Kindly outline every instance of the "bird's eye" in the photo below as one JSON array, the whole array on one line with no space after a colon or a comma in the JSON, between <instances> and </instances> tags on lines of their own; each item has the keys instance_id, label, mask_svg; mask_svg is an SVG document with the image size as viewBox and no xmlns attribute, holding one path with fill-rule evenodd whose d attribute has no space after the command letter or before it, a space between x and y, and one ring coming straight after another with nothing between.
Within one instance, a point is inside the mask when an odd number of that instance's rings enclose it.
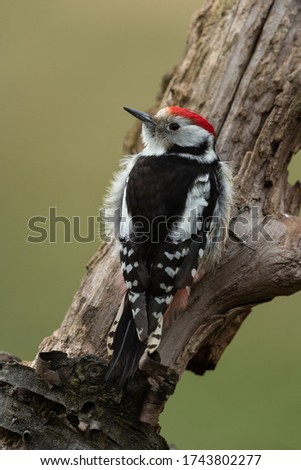
<instances>
[{"instance_id":1,"label":"bird's eye","mask_svg":"<svg viewBox=\"0 0 301 470\"><path fill-rule=\"evenodd\" d=\"M174 131L179 129L180 127L181 126L177 123L172 123L169 125L169 129Z\"/></svg>"}]
</instances>

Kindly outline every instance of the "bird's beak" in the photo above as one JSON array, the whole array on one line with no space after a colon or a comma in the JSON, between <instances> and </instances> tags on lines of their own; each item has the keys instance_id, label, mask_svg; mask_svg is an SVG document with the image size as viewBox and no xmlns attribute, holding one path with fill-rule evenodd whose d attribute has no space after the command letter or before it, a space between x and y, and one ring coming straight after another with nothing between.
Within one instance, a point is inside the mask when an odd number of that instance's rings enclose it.
<instances>
[{"instance_id":1,"label":"bird's beak","mask_svg":"<svg viewBox=\"0 0 301 470\"><path fill-rule=\"evenodd\" d=\"M154 127L156 124L152 116L146 113L139 111L133 109L128 107L124 107L123 109L131 114L135 117L143 122L149 127Z\"/></svg>"}]
</instances>

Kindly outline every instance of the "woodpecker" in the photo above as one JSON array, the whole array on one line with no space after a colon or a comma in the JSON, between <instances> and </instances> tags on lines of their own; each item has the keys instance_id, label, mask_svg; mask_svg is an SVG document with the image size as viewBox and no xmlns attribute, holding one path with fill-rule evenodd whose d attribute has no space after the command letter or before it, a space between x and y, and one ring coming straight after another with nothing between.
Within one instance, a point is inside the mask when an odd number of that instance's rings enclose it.
<instances>
[{"instance_id":1,"label":"woodpecker","mask_svg":"<svg viewBox=\"0 0 301 470\"><path fill-rule=\"evenodd\" d=\"M145 148L139 153L125 159L109 190L105 205L109 214L115 218L115 235L119 239L121 268L125 285L123 300L107 338L107 345L110 362L106 380L117 381L122 387L134 375L139 366L139 361L144 353L151 354L159 347L163 325L169 324L175 313L185 308L192 284L198 280L220 260L227 235L232 199L231 171L226 164L220 161L215 151L216 134L213 126L203 117L192 111L176 106L163 108L155 116L126 107L124 109L142 122L142 140Z\"/></svg>"}]
</instances>

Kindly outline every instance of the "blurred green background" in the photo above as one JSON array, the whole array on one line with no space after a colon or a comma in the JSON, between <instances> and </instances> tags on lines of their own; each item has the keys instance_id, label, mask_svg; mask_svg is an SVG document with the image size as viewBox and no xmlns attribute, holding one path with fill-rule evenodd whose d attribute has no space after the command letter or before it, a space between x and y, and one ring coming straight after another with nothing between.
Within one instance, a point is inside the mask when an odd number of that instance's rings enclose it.
<instances>
[{"instance_id":1,"label":"blurred green background","mask_svg":"<svg viewBox=\"0 0 301 470\"><path fill-rule=\"evenodd\" d=\"M85 0L2 0L0 7L0 25L1 73L0 78L1 112L1 309L0 348L26 359L32 359L42 338L59 326L85 271L85 265L97 248L99 240L86 243L64 242L63 224L57 224L57 243L27 243L28 220L35 215L48 216L49 207L56 207L57 214L69 217L79 216L81 236L87 235L87 218L97 216L104 191L122 154L122 140L133 119L121 109L123 104L145 110L155 101L162 75L181 59L185 46L186 32L192 13L200 7L201 0L172 0L145 2L137 0L117 1ZM175 394L169 401L161 419L162 433L168 441L183 449L242 449L257 448L284 449L301 448L301 390L300 293L290 298L282 298L256 308L224 355L215 372L210 372L201 378L186 372ZM301 179L301 162L293 161L290 173L291 180Z\"/></svg>"}]
</instances>

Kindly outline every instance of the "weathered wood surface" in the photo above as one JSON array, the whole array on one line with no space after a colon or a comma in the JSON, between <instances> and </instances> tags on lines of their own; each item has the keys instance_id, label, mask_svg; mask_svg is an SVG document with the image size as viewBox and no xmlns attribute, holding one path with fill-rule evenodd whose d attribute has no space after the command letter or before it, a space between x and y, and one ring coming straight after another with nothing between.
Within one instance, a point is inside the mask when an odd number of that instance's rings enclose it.
<instances>
[{"instance_id":1,"label":"weathered wood surface","mask_svg":"<svg viewBox=\"0 0 301 470\"><path fill-rule=\"evenodd\" d=\"M145 382L138 381L122 391L108 385L104 380L106 369L99 359L94 356L68 359L66 354L59 352L41 353L37 361L37 374L33 368L14 362L0 362L1 393L0 398L0 449L83 449L87 450L98 449L168 449L164 439L147 425L139 422L139 414L144 398Z\"/></svg>"},{"instance_id":2,"label":"weathered wood surface","mask_svg":"<svg viewBox=\"0 0 301 470\"><path fill-rule=\"evenodd\" d=\"M288 165L292 156L301 149L301 2L297 0L208 0L203 8L196 13L190 27L186 52L182 62L164 79L159 101L153 106L152 111L167 105L175 104L196 110L212 122L218 132L217 151L221 159L229 162L234 172L235 202L231 227L232 233L223 260L214 272L210 273L194 287L188 307L165 333L159 350L163 363L173 369L180 375L187 368L201 374L215 366L224 350L236 333L245 317L249 314L253 305L267 301L278 295L289 295L301 289L301 221L298 217L301 198L300 182L292 186L288 182ZM102 246L88 265L87 273L60 328L41 342L40 351L60 350L74 358L92 354L106 360L105 338L121 299L115 280L119 269L118 252L114 242ZM125 144L128 154L139 149L139 128L136 124L127 135ZM120 432L114 441L125 448L127 440Z\"/></svg>"}]
</instances>

